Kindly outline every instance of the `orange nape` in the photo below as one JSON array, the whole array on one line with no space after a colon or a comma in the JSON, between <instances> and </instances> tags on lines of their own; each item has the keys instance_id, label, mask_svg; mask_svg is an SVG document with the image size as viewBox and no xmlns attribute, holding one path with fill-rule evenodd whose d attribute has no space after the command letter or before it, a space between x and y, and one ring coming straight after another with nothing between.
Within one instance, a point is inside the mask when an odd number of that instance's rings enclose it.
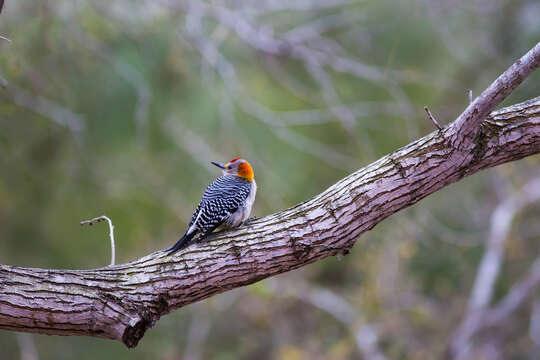
<instances>
[{"instance_id":1,"label":"orange nape","mask_svg":"<svg viewBox=\"0 0 540 360\"><path fill-rule=\"evenodd\" d=\"M254 177L254 173L252 168L248 162L245 161L238 165L238 176L243 178L249 181L253 181Z\"/></svg>"}]
</instances>

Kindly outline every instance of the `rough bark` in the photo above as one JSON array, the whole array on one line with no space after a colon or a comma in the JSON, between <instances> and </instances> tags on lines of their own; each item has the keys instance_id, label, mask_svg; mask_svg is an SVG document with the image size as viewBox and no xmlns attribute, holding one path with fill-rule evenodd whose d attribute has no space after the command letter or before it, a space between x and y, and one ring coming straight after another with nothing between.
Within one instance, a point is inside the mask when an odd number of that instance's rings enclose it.
<instances>
[{"instance_id":1,"label":"rough bark","mask_svg":"<svg viewBox=\"0 0 540 360\"><path fill-rule=\"evenodd\" d=\"M217 234L204 243L192 246L172 256L157 252L129 263L90 270L51 270L0 265L0 329L63 335L86 335L120 340L129 347L134 347L150 327L163 315L173 310L222 292L300 267L326 257L349 252L358 236L370 229L387 217L438 190L480 170L540 152L540 97L494 112L486 119L477 119L479 112L473 109L466 123L476 123L478 127L473 136L457 121L390 154L346 177L312 199L288 209L251 222L235 230ZM524 79L522 72L516 71L502 84L505 89L514 88ZM480 107L487 115L504 97ZM528 53L537 51L527 64L540 61L540 43Z\"/></svg>"},{"instance_id":2,"label":"rough bark","mask_svg":"<svg viewBox=\"0 0 540 360\"><path fill-rule=\"evenodd\" d=\"M494 112L483 123L470 161L464 162L464 153L452 146L450 140L457 130L452 126L432 133L404 147L343 179L312 199L287 210L276 213L254 221L236 230L217 234L206 242L192 246L172 257L157 252L129 263L92 270L51 270L0 265L0 329L64 335L87 335L121 340L129 347L135 346L147 330L163 315L173 310L216 294L303 266L328 256L348 253L358 236L397 211L413 204L430 194L477 171L540 152L540 97Z\"/></svg>"}]
</instances>

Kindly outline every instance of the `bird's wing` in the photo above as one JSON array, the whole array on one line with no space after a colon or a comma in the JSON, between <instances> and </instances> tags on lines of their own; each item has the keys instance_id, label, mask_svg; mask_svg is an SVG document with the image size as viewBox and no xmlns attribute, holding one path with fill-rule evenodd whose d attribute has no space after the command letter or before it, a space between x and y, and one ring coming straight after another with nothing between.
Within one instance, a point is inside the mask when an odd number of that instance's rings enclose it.
<instances>
[{"instance_id":1,"label":"bird's wing","mask_svg":"<svg viewBox=\"0 0 540 360\"><path fill-rule=\"evenodd\" d=\"M210 232L220 225L244 203L249 195L251 187L249 182L229 176L222 176L214 181L205 191L203 199L200 204L199 216L200 230L204 233Z\"/></svg>"},{"instance_id":2,"label":"bird's wing","mask_svg":"<svg viewBox=\"0 0 540 360\"><path fill-rule=\"evenodd\" d=\"M197 206L193 214L192 215L191 219L187 228L189 229L193 225L196 220L201 208L202 203L202 199Z\"/></svg>"},{"instance_id":3,"label":"bird's wing","mask_svg":"<svg viewBox=\"0 0 540 360\"><path fill-rule=\"evenodd\" d=\"M251 187L250 182L244 180L233 176L225 175L227 176L222 176L213 181L206 189L203 196L203 200L209 201L221 199L224 200L230 200L239 204L246 200L249 194ZM204 204L202 200L200 204Z\"/></svg>"},{"instance_id":4,"label":"bird's wing","mask_svg":"<svg viewBox=\"0 0 540 360\"><path fill-rule=\"evenodd\" d=\"M222 176L213 181L205 190L202 198L196 208L192 216L189 224L188 229L196 222L201 209L208 205L206 203L215 199L219 199L224 189L227 191L232 185L230 182L230 176Z\"/></svg>"}]
</instances>

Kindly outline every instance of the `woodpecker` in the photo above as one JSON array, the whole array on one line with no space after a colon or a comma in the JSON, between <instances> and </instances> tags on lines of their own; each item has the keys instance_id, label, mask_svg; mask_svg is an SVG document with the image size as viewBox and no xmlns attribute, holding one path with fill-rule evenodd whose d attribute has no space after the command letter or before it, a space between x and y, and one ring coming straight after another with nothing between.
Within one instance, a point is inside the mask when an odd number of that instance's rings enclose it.
<instances>
[{"instance_id":1,"label":"woodpecker","mask_svg":"<svg viewBox=\"0 0 540 360\"><path fill-rule=\"evenodd\" d=\"M221 225L228 227L236 227L240 225L248 218L255 199L257 187L254 177L254 173L252 168L246 160L240 158L236 158L225 164L217 162L210 162L222 170L223 175L212 182L206 189L195 211L192 216L185 234L179 239L175 245L165 251L170 255L187 246L192 238L198 233L200 233L198 240L202 240L208 236L214 230Z\"/></svg>"}]
</instances>

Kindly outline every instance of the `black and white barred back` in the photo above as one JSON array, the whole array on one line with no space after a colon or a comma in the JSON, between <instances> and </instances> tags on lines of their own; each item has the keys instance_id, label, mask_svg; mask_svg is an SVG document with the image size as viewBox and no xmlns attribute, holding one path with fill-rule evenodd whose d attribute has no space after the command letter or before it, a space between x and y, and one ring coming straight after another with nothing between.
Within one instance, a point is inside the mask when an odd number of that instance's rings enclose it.
<instances>
[{"instance_id":1,"label":"black and white barred back","mask_svg":"<svg viewBox=\"0 0 540 360\"><path fill-rule=\"evenodd\" d=\"M203 236L211 232L217 227L225 222L229 216L236 212L240 207L244 205L250 193L252 183L236 176L226 175L218 178L207 187L202 198L191 219L188 230L194 225Z\"/></svg>"},{"instance_id":2,"label":"black and white barred back","mask_svg":"<svg viewBox=\"0 0 540 360\"><path fill-rule=\"evenodd\" d=\"M246 205L248 198L255 185L254 181L250 182L240 177L231 175L224 175L213 181L206 189L201 200L192 216L186 232L184 235L174 246L167 250L171 254L183 248L188 245L190 240L198 233L200 233L199 240L202 240L218 227L223 224ZM237 226L237 223L227 224Z\"/></svg>"}]
</instances>

